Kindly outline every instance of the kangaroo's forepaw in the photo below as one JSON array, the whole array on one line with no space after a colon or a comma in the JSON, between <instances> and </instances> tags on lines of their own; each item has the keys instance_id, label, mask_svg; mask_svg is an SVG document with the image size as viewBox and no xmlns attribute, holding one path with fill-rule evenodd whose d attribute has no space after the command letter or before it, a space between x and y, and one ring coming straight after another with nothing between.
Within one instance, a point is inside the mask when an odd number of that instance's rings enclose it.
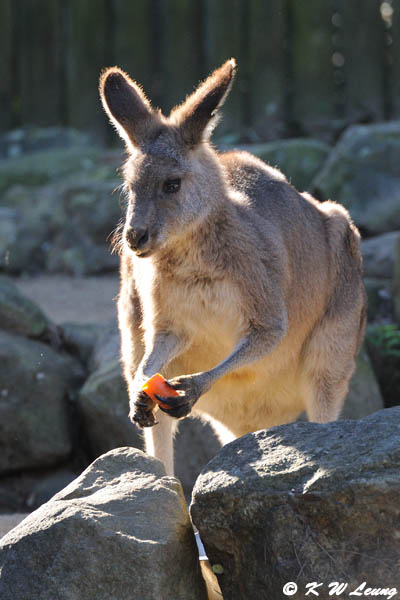
<instances>
[{"instance_id":1,"label":"kangaroo's forepaw","mask_svg":"<svg viewBox=\"0 0 400 600\"><path fill-rule=\"evenodd\" d=\"M153 412L154 407L154 403L145 393L141 392L138 395L136 400L131 404L131 408L129 416L130 420L135 424L142 428L147 427L151 427L157 424Z\"/></svg>"},{"instance_id":2,"label":"kangaroo's forepaw","mask_svg":"<svg viewBox=\"0 0 400 600\"><path fill-rule=\"evenodd\" d=\"M194 404L202 394L202 390L195 376L188 375L175 378L166 382L172 387L179 392L179 396L163 397L156 395L157 399L165 406L159 405L160 410L173 417L178 419L187 416L191 411Z\"/></svg>"}]
</instances>

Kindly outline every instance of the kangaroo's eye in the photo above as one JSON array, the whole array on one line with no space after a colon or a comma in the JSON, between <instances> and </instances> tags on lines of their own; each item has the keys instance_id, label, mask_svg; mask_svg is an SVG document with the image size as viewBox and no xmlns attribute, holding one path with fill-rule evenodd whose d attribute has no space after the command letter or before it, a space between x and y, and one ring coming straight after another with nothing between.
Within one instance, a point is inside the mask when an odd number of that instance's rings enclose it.
<instances>
[{"instance_id":1,"label":"kangaroo's eye","mask_svg":"<svg viewBox=\"0 0 400 600\"><path fill-rule=\"evenodd\" d=\"M166 193L175 193L179 191L181 186L181 179L167 179L163 184L163 192Z\"/></svg>"}]
</instances>

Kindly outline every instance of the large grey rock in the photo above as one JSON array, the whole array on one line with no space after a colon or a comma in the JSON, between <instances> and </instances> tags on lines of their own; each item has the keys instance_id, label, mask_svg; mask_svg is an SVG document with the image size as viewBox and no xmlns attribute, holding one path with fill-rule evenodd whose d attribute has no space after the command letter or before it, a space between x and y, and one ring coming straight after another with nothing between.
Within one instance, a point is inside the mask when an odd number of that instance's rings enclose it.
<instances>
[{"instance_id":1,"label":"large grey rock","mask_svg":"<svg viewBox=\"0 0 400 600\"><path fill-rule=\"evenodd\" d=\"M18 227L17 213L16 209L7 206L5 207L0 206L0 268L5 269L9 264L9 249L16 240Z\"/></svg>"},{"instance_id":2,"label":"large grey rock","mask_svg":"<svg viewBox=\"0 0 400 600\"><path fill-rule=\"evenodd\" d=\"M367 295L367 318L368 322L382 320L387 322L391 320L392 314L392 279L373 278L365 277L364 279L364 283Z\"/></svg>"},{"instance_id":3,"label":"large grey rock","mask_svg":"<svg viewBox=\"0 0 400 600\"><path fill-rule=\"evenodd\" d=\"M142 440L139 431L130 421L128 417L129 407L129 401L125 382L121 373L121 364L118 358L114 358L111 362L107 363L91 374L80 391L78 401L78 409L83 419L85 429L89 442L91 458L95 458L107 451L120 446L142 447Z\"/></svg>"},{"instance_id":4,"label":"large grey rock","mask_svg":"<svg viewBox=\"0 0 400 600\"><path fill-rule=\"evenodd\" d=\"M400 121L382 124L353 126L347 130L331 153L321 171L314 179L312 187L322 199L330 198L342 204L348 208L357 225L367 232L374 234L400 229Z\"/></svg>"},{"instance_id":5,"label":"large grey rock","mask_svg":"<svg viewBox=\"0 0 400 600\"><path fill-rule=\"evenodd\" d=\"M17 207L0 206L0 270L12 273L19 273L25 271L33 271L37 270L44 265L44 245L49 234L49 230L46 220L42 219L40 213L35 211L30 207L25 211L23 208Z\"/></svg>"},{"instance_id":6,"label":"large grey rock","mask_svg":"<svg viewBox=\"0 0 400 600\"><path fill-rule=\"evenodd\" d=\"M400 470L400 407L381 411L361 420L336 422L327 424L295 423L249 434L225 446L203 471L195 485L191 509L192 520L198 528L212 565L217 565L218 579L225 600L237 600L253 598L283 598L283 585L295 581L300 591L294 597L305 598L307 583L317 581L324 584L318 590L322 598L328 598L328 583L334 581L348 582L348 590L355 590L364 580L375 587L400 588L400 572L398 562L400 554L399 518Z\"/></svg>"},{"instance_id":7,"label":"large grey rock","mask_svg":"<svg viewBox=\"0 0 400 600\"><path fill-rule=\"evenodd\" d=\"M98 368L100 364L95 364L95 360L93 357L97 347L102 347L102 340L110 336L111 337L116 328L113 323L108 325L100 323L82 323L68 322L62 324L59 328L63 343L68 352L79 358L92 372ZM118 349L112 357L114 359L118 354Z\"/></svg>"},{"instance_id":8,"label":"large grey rock","mask_svg":"<svg viewBox=\"0 0 400 600\"><path fill-rule=\"evenodd\" d=\"M116 270L118 266L118 256L111 254L110 245L107 239L118 223L121 217L121 211L118 194L113 195L113 191L122 183L115 179L107 181L94 177L78 182L48 186L46 190L46 196L48 200L48 211L51 215L52 229L52 237L48 247L45 262L46 269L50 272L68 272L78 276L90 273L99 273L105 271ZM52 212L54 197L59 197L59 204L57 212Z\"/></svg>"},{"instance_id":9,"label":"large grey rock","mask_svg":"<svg viewBox=\"0 0 400 600\"><path fill-rule=\"evenodd\" d=\"M389 279L393 278L394 259L395 249L397 241L400 237L400 232L390 232L361 241L361 250L362 254L364 275L367 277ZM399 207L400 210L400 202Z\"/></svg>"},{"instance_id":10,"label":"large grey rock","mask_svg":"<svg viewBox=\"0 0 400 600\"><path fill-rule=\"evenodd\" d=\"M33 220L29 218L30 213L25 214L25 236L37 236L40 231L40 225L47 227L47 234L40 244L41 260L40 267L50 272L67 272L79 276L118 269L118 257L112 254L107 239L121 218L121 211L118 194L112 194L121 182L117 180L103 181L101 177L87 175L82 182L76 180L49 184L36 191L37 201Z\"/></svg>"},{"instance_id":11,"label":"large grey rock","mask_svg":"<svg viewBox=\"0 0 400 600\"><path fill-rule=\"evenodd\" d=\"M308 138L296 138L287 140L279 140L262 144L257 144L246 146L242 146L241 149L245 149L254 154L272 166L278 167L295 187L301 191L308 190L313 179L322 167L329 153L330 147L323 142Z\"/></svg>"},{"instance_id":12,"label":"large grey rock","mask_svg":"<svg viewBox=\"0 0 400 600\"><path fill-rule=\"evenodd\" d=\"M63 177L84 171L89 172L93 169L96 161L99 161L101 153L104 152L100 148L75 146L75 147L53 149L17 157L0 160L0 192L2 192L11 186L17 184L21 184L25 186L38 186L49 182L54 179Z\"/></svg>"},{"instance_id":13,"label":"large grey rock","mask_svg":"<svg viewBox=\"0 0 400 600\"><path fill-rule=\"evenodd\" d=\"M89 366L91 372L79 394L78 403L78 409L83 419L85 429L89 442L91 455L93 459L110 450L122 446L131 446L141 448L143 444L139 431L128 419L129 401L126 384L122 376L119 348L120 344L118 330L110 328L99 337L90 357Z\"/></svg>"},{"instance_id":14,"label":"large grey rock","mask_svg":"<svg viewBox=\"0 0 400 600\"><path fill-rule=\"evenodd\" d=\"M94 244L87 238L82 238L73 242L70 238L68 242L71 246L65 245L64 236L61 236L57 241L47 252L48 260L45 260L44 269L51 273L66 273L81 277L116 271L118 266L118 258L111 253L106 242L102 245Z\"/></svg>"},{"instance_id":15,"label":"large grey rock","mask_svg":"<svg viewBox=\"0 0 400 600\"><path fill-rule=\"evenodd\" d=\"M393 304L394 316L399 326L400 324L400 239L398 239L395 248L394 260L393 283Z\"/></svg>"},{"instance_id":16,"label":"large grey rock","mask_svg":"<svg viewBox=\"0 0 400 600\"><path fill-rule=\"evenodd\" d=\"M195 541L181 486L175 478L167 477L161 463L132 448L120 448L100 457L73 482L6 535L0 542L0 597L4 600L55 600L138 600L190 600L206 598L205 586L201 576Z\"/></svg>"},{"instance_id":17,"label":"large grey rock","mask_svg":"<svg viewBox=\"0 0 400 600\"><path fill-rule=\"evenodd\" d=\"M122 184L117 175L117 168L121 162L120 153L106 151L95 147L78 146L24 155L18 158L0 161L0 268L8 272L17 273L23 271L32 272L45 269L51 272L62 271L80 275L117 269L118 257L111 255L107 238L116 226L121 216L119 193L112 194Z\"/></svg>"},{"instance_id":18,"label":"large grey rock","mask_svg":"<svg viewBox=\"0 0 400 600\"><path fill-rule=\"evenodd\" d=\"M120 360L120 336L116 321L103 326L101 333L100 331L90 357L89 366L90 372L92 373L108 365L117 359Z\"/></svg>"},{"instance_id":19,"label":"large grey rock","mask_svg":"<svg viewBox=\"0 0 400 600\"><path fill-rule=\"evenodd\" d=\"M9 277L0 276L0 329L6 330L26 336L35 338L44 335L50 324L47 318L38 306L28 298L21 293Z\"/></svg>"},{"instance_id":20,"label":"large grey rock","mask_svg":"<svg viewBox=\"0 0 400 600\"><path fill-rule=\"evenodd\" d=\"M83 375L81 367L72 357L58 353L46 344L1 331L0 340L0 474L29 468L49 466L65 460L72 450L67 400L68 392L80 383Z\"/></svg>"},{"instance_id":21,"label":"large grey rock","mask_svg":"<svg viewBox=\"0 0 400 600\"><path fill-rule=\"evenodd\" d=\"M347 397L339 419L360 419L384 408L384 402L380 390L372 365L365 347L363 346L358 356L355 372L351 380Z\"/></svg>"}]
</instances>

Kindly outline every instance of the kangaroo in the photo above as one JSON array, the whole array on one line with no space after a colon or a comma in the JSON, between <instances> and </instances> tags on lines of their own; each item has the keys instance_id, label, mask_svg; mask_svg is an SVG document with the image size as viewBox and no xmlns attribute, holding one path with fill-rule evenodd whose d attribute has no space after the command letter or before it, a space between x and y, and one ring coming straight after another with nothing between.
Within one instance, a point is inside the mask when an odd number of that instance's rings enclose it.
<instances>
[{"instance_id":1,"label":"kangaroo","mask_svg":"<svg viewBox=\"0 0 400 600\"><path fill-rule=\"evenodd\" d=\"M121 257L121 284L118 306L122 361L130 399L130 420L143 428L146 452L164 461L167 473L173 475L173 436L178 421L191 413L210 422L223 444L245 433L293 421L305 410L309 420L324 423L339 418L364 332L366 314L358 231L344 207L331 201L319 202L306 193L298 193L281 172L245 151L216 152L209 141L220 109L232 85L237 63L231 58L209 76L182 104L174 108L168 117L152 108L139 85L118 67L105 69L100 78L100 94L104 109L126 144L128 158L123 168L124 185L129 199L124 223L116 239ZM140 390L144 382L158 371L163 373L180 396L161 399L167 407L160 408Z\"/></svg>"}]
</instances>

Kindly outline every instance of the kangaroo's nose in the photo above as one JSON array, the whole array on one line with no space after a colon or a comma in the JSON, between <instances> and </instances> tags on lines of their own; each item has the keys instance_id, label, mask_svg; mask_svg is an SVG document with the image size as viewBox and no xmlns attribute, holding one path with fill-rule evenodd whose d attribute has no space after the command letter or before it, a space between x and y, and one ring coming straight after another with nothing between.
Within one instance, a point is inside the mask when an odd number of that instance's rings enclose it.
<instances>
[{"instance_id":1,"label":"kangaroo's nose","mask_svg":"<svg viewBox=\"0 0 400 600\"><path fill-rule=\"evenodd\" d=\"M149 234L148 229L138 229L128 228L125 233L126 239L129 246L133 251L139 250L145 246L149 238Z\"/></svg>"}]
</instances>

